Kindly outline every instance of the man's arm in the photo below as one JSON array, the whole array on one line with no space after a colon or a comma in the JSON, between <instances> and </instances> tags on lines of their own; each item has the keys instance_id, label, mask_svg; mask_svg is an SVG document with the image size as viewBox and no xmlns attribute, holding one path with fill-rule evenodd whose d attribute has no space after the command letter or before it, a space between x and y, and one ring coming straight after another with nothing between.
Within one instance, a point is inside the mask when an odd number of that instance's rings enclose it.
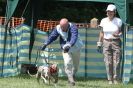
<instances>
[{"instance_id":1,"label":"man's arm","mask_svg":"<svg viewBox=\"0 0 133 88\"><path fill-rule=\"evenodd\" d=\"M59 35L56 29L54 29L48 38L43 44L40 49L39 47L39 49L44 50L45 50L45 49L47 46L48 45L54 41L56 40Z\"/></svg>"},{"instance_id":2,"label":"man's arm","mask_svg":"<svg viewBox=\"0 0 133 88\"><path fill-rule=\"evenodd\" d=\"M51 33L46 42L43 43L47 45L48 45L52 43L52 42L56 40L59 35L59 34L56 29L53 29L52 33Z\"/></svg>"},{"instance_id":3,"label":"man's arm","mask_svg":"<svg viewBox=\"0 0 133 88\"><path fill-rule=\"evenodd\" d=\"M73 46L76 42L78 38L78 29L76 25L72 25L71 30L70 29L71 34L70 45Z\"/></svg>"}]
</instances>

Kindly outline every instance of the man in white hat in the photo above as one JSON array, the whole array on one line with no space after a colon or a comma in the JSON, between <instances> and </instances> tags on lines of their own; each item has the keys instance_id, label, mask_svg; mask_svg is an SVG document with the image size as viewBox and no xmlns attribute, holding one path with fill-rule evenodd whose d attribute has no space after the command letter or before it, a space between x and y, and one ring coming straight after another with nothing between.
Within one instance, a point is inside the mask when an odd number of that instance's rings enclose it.
<instances>
[{"instance_id":1,"label":"man in white hat","mask_svg":"<svg viewBox=\"0 0 133 88\"><path fill-rule=\"evenodd\" d=\"M106 68L107 76L109 83L110 84L114 84L112 83L116 84L118 83L118 79L120 76L119 74L120 70L119 66L120 64L121 48L121 44L120 35L122 34L121 29L122 23L121 19L116 17L115 14L116 16L116 6L112 4L109 4L106 10L107 14L107 17L103 18L100 23L100 26L102 29L99 35L99 39L97 43L98 49L99 52L102 46L103 46L104 61L105 63Z\"/></svg>"}]
</instances>

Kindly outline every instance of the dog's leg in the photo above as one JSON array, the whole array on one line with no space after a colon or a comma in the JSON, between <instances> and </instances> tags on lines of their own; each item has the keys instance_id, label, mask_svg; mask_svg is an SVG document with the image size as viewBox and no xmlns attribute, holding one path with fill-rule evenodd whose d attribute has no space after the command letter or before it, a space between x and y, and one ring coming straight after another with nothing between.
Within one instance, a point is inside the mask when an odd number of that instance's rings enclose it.
<instances>
[{"instance_id":1,"label":"dog's leg","mask_svg":"<svg viewBox=\"0 0 133 88\"><path fill-rule=\"evenodd\" d=\"M49 81L49 86L50 84L50 79L51 79L49 75L48 79Z\"/></svg>"},{"instance_id":2,"label":"dog's leg","mask_svg":"<svg viewBox=\"0 0 133 88\"><path fill-rule=\"evenodd\" d=\"M56 75L52 76L51 77L51 81L55 84L53 84L55 88L57 88L58 76Z\"/></svg>"},{"instance_id":3,"label":"dog's leg","mask_svg":"<svg viewBox=\"0 0 133 88\"><path fill-rule=\"evenodd\" d=\"M50 77L54 80L51 81L54 83L58 83L58 73L57 73L52 76Z\"/></svg>"},{"instance_id":4,"label":"dog's leg","mask_svg":"<svg viewBox=\"0 0 133 88\"><path fill-rule=\"evenodd\" d=\"M42 75L41 77L46 84L47 82L47 81Z\"/></svg>"},{"instance_id":5,"label":"dog's leg","mask_svg":"<svg viewBox=\"0 0 133 88\"><path fill-rule=\"evenodd\" d=\"M37 72L36 77L39 84L41 82L39 82L41 77L41 73Z\"/></svg>"}]
</instances>

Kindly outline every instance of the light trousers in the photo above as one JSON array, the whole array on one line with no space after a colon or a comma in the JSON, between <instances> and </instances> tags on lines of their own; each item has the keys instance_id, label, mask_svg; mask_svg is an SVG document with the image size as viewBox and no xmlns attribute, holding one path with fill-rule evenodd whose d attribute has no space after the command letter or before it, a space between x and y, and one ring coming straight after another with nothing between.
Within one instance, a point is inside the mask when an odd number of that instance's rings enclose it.
<instances>
[{"instance_id":1,"label":"light trousers","mask_svg":"<svg viewBox=\"0 0 133 88\"><path fill-rule=\"evenodd\" d=\"M79 66L80 54L80 50L77 50L79 51L65 53L63 52L62 51L63 56L65 69L65 73L66 73L68 77L72 77L75 76L75 75L78 70Z\"/></svg>"},{"instance_id":2,"label":"light trousers","mask_svg":"<svg viewBox=\"0 0 133 88\"><path fill-rule=\"evenodd\" d=\"M103 51L105 64L107 73L107 76L108 80L117 80L119 78L120 74L120 64L121 50L121 43L120 45L121 41L122 40L117 39L119 40L109 41L104 40L103 43Z\"/></svg>"}]
</instances>

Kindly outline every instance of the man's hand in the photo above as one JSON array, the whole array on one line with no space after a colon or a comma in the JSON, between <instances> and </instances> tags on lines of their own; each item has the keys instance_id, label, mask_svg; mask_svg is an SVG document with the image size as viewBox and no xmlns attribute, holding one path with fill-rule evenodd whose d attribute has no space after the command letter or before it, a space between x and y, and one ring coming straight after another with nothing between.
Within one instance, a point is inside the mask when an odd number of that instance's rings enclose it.
<instances>
[{"instance_id":1,"label":"man's hand","mask_svg":"<svg viewBox=\"0 0 133 88\"><path fill-rule=\"evenodd\" d=\"M97 51L100 53L102 53L102 47L101 46L97 46Z\"/></svg>"},{"instance_id":2,"label":"man's hand","mask_svg":"<svg viewBox=\"0 0 133 88\"><path fill-rule=\"evenodd\" d=\"M67 47L64 47L63 51L64 49L64 53L65 53L69 52L70 48L70 46L65 46Z\"/></svg>"},{"instance_id":3,"label":"man's hand","mask_svg":"<svg viewBox=\"0 0 133 88\"><path fill-rule=\"evenodd\" d=\"M97 51L100 53L102 53L102 42L97 42Z\"/></svg>"},{"instance_id":4,"label":"man's hand","mask_svg":"<svg viewBox=\"0 0 133 88\"><path fill-rule=\"evenodd\" d=\"M63 46L64 53L65 53L69 52L71 45L68 43Z\"/></svg>"},{"instance_id":5,"label":"man's hand","mask_svg":"<svg viewBox=\"0 0 133 88\"><path fill-rule=\"evenodd\" d=\"M43 44L40 49L41 50L45 50L45 49L47 45L45 44Z\"/></svg>"}]
</instances>

